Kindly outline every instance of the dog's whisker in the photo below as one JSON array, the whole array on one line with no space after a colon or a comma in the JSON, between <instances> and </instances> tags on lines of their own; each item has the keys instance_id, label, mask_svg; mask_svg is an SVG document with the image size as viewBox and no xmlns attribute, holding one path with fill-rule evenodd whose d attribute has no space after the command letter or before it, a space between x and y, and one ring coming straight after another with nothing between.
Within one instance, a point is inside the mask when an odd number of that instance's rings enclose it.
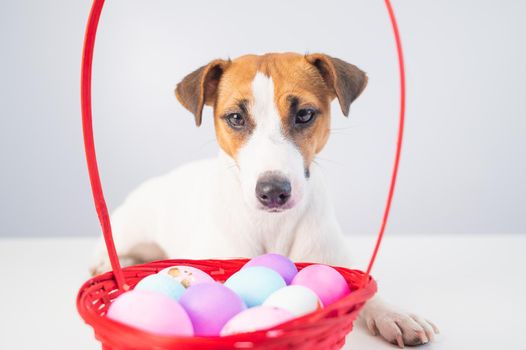
<instances>
[{"instance_id":1,"label":"dog's whisker","mask_svg":"<svg viewBox=\"0 0 526 350\"><path fill-rule=\"evenodd\" d=\"M197 148L202 149L207 146L211 144L211 143L215 143L216 141L216 139L210 139L208 140L201 144L201 145Z\"/></svg>"},{"instance_id":2,"label":"dog's whisker","mask_svg":"<svg viewBox=\"0 0 526 350\"><path fill-rule=\"evenodd\" d=\"M213 143L217 142L216 141L216 139L209 139L196 148L193 152L189 153L193 156L194 156L198 155L201 152L207 147Z\"/></svg>"},{"instance_id":3,"label":"dog's whisker","mask_svg":"<svg viewBox=\"0 0 526 350\"><path fill-rule=\"evenodd\" d=\"M330 128L331 132L333 130L345 130L354 129L360 126L356 125L354 126L345 127L337 128Z\"/></svg>"},{"instance_id":4,"label":"dog's whisker","mask_svg":"<svg viewBox=\"0 0 526 350\"><path fill-rule=\"evenodd\" d=\"M332 135L336 135L341 136L339 135L347 136L351 136L353 135L349 133L339 132L335 132L331 131L330 134Z\"/></svg>"},{"instance_id":5,"label":"dog's whisker","mask_svg":"<svg viewBox=\"0 0 526 350\"><path fill-rule=\"evenodd\" d=\"M338 165L339 166L344 166L344 164L338 161L337 161L330 159L317 156L313 161L314 162L318 165L320 165L320 162L319 164L318 160L329 163Z\"/></svg>"},{"instance_id":6,"label":"dog's whisker","mask_svg":"<svg viewBox=\"0 0 526 350\"><path fill-rule=\"evenodd\" d=\"M313 159L312 162L313 163L320 167L321 168L323 168L323 165L318 162L317 159Z\"/></svg>"},{"instance_id":7,"label":"dog's whisker","mask_svg":"<svg viewBox=\"0 0 526 350\"><path fill-rule=\"evenodd\" d=\"M362 122L353 122L355 121L351 122L351 125L340 127L332 127L329 129L334 130L345 130L362 128L371 124L369 124Z\"/></svg>"}]
</instances>

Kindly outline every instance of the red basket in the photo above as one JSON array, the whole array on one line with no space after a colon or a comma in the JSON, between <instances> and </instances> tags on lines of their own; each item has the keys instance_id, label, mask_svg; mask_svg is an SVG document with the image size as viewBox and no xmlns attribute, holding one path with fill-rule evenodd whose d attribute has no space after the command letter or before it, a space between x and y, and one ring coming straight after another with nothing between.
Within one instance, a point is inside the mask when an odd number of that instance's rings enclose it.
<instances>
[{"instance_id":1,"label":"red basket","mask_svg":"<svg viewBox=\"0 0 526 350\"><path fill-rule=\"evenodd\" d=\"M94 0L88 21L84 42L81 83L81 100L84 142L90 180L96 209L98 214L112 267L112 271L95 277L87 281L81 288L77 297L77 309L86 323L93 327L96 337L102 344L103 349L119 350L144 349L170 350L177 349L317 349L339 349L344 345L346 335L353 329L353 323L365 302L375 294L377 287L375 282L369 275L377 255L386 225L394 192L402 144L405 109L405 76L401 44L395 17L389 0L385 0L392 26L397 47L400 76L400 107L398 137L395 158L390 187L383 218L373 253L366 272L339 267L335 267L345 278L352 290L351 294L337 302L323 309L266 330L223 337L189 337L159 336L130 327L105 317L108 307L116 297L135 286L140 279L173 265L189 265L205 271L217 281L223 282L246 263L248 259L214 260L167 260L129 267L122 269L115 250L107 207L104 198L98 170L93 137L91 103L91 69L96 32L104 0ZM311 263L295 263L300 270Z\"/></svg>"},{"instance_id":2,"label":"red basket","mask_svg":"<svg viewBox=\"0 0 526 350\"><path fill-rule=\"evenodd\" d=\"M321 310L293 320L268 330L225 337L178 337L158 336L129 327L111 320L104 316L111 302L123 292L117 288L113 273L109 272L91 279L82 286L77 299L78 310L86 322L94 327L95 335L103 344L105 349L245 349L340 349L345 341L345 337L352 329L354 321L364 303L376 293L376 284L371 277L365 287L361 286L364 276L364 272L335 267L346 279L353 291L349 296ZM231 275L240 269L248 260L243 258L235 260L166 260L125 268L123 270L126 281L132 287L145 276L156 273L167 267L177 265L190 265L209 273L216 281L223 282ZM296 263L299 270L309 263Z\"/></svg>"}]
</instances>

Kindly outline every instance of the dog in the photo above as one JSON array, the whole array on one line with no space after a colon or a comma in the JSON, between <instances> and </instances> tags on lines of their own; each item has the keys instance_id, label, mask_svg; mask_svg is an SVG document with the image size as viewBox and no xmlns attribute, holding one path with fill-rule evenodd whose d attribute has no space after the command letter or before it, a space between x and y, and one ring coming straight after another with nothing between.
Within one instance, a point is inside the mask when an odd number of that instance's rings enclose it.
<instances>
[{"instance_id":1,"label":"dog","mask_svg":"<svg viewBox=\"0 0 526 350\"><path fill-rule=\"evenodd\" d=\"M367 86L368 76L354 65L325 54L270 53L263 55L246 55L233 60L216 59L186 76L176 87L175 94L180 103L193 114L197 127L202 123L202 112L205 105L213 107L215 131L220 150L218 157L187 164L168 174L148 180L132 192L112 216L114 238L118 255L125 265L168 258L201 258L251 257L270 252L282 254L296 261L308 261L350 267L350 255L328 195L322 175L314 160L329 139L331 114L330 103L336 98L344 115L348 116L351 104ZM375 297L365 305L360 316L371 333L399 346L425 344L433 339L438 330L434 324L416 315L398 310ZM101 241L92 271L98 273L109 269L109 262Z\"/></svg>"}]
</instances>

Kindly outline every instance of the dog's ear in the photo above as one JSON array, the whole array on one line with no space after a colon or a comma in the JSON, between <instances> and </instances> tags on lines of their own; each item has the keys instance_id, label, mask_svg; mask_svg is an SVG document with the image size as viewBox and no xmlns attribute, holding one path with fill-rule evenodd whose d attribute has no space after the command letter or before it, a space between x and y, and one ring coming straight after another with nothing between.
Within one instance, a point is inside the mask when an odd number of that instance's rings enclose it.
<instances>
[{"instance_id":1,"label":"dog's ear","mask_svg":"<svg viewBox=\"0 0 526 350\"><path fill-rule=\"evenodd\" d=\"M180 103L195 116L195 122L197 126L201 126L203 105L213 105L216 98L218 85L221 77L225 69L230 65L230 61L217 59L187 75L176 87L175 92L177 98Z\"/></svg>"},{"instance_id":2,"label":"dog's ear","mask_svg":"<svg viewBox=\"0 0 526 350\"><path fill-rule=\"evenodd\" d=\"M344 115L348 116L351 103L359 96L366 87L368 79L365 73L357 67L342 60L323 54L309 54L305 56L308 62L315 66L321 75L329 89L333 92L334 96L338 98L341 109Z\"/></svg>"}]
</instances>

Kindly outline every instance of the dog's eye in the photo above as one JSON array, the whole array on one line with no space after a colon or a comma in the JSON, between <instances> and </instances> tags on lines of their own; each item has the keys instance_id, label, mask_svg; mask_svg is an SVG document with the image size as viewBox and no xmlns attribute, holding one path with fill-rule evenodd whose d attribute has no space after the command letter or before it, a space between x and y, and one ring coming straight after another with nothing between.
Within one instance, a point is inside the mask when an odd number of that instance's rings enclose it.
<instances>
[{"instance_id":1,"label":"dog's eye","mask_svg":"<svg viewBox=\"0 0 526 350\"><path fill-rule=\"evenodd\" d=\"M316 112L312 109L301 109L296 113L295 120L295 124L306 124L310 122L314 119L315 113Z\"/></svg>"},{"instance_id":2,"label":"dog's eye","mask_svg":"<svg viewBox=\"0 0 526 350\"><path fill-rule=\"evenodd\" d=\"M225 118L231 127L235 129L239 129L243 128L245 124L245 120L243 116L239 113L232 113L228 115Z\"/></svg>"}]
</instances>

